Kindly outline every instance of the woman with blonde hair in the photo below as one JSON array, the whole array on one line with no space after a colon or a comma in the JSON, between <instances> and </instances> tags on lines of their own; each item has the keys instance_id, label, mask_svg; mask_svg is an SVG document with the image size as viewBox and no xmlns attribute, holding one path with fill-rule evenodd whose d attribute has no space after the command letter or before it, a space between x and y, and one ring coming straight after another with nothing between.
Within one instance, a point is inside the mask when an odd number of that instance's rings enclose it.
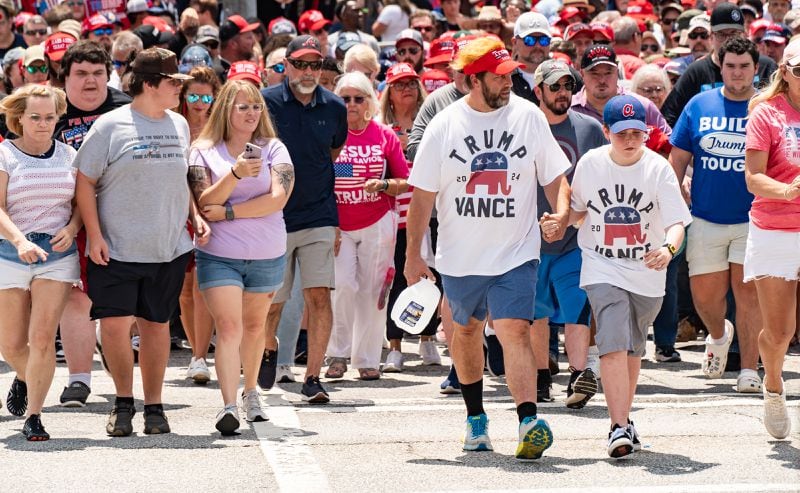
<instances>
[{"instance_id":1,"label":"woman with blonde hair","mask_svg":"<svg viewBox=\"0 0 800 493\"><path fill-rule=\"evenodd\" d=\"M66 96L62 90L47 86L29 85L21 88L0 102L0 114L4 114L10 131L21 137L0 143L0 304L4 313L0 320L0 353L16 373L7 397L7 409L15 416L27 415L22 432L28 441L43 441L51 438L41 423L40 414L55 371L55 336L59 320L72 286L80 281L80 270L77 250L73 240L82 224L74 199L75 189L75 172L72 166L76 153L71 147L53 139L55 125L66 110Z\"/></svg>"},{"instance_id":2,"label":"woman with blonde hair","mask_svg":"<svg viewBox=\"0 0 800 493\"><path fill-rule=\"evenodd\" d=\"M333 302L334 320L327 353L331 360L325 378L341 378L347 370L346 360L350 356L353 367L358 368L361 380L375 380L380 378L379 367L385 331L385 309L380 295L393 260L397 222L394 197L407 190L408 168L400 142L392 129L373 120L378 111L378 102L371 82L359 71L344 74L337 84L335 93L343 99L347 110L348 138L335 164L335 189L341 236L339 242L334 245L336 280Z\"/></svg>"},{"instance_id":3,"label":"woman with blonde hair","mask_svg":"<svg viewBox=\"0 0 800 493\"><path fill-rule=\"evenodd\" d=\"M349 49L346 53L343 61L344 73L355 72L359 72L365 75L374 87L376 79L380 71L380 65L375 51L366 44L358 44Z\"/></svg>"},{"instance_id":4,"label":"woman with blonde hair","mask_svg":"<svg viewBox=\"0 0 800 493\"><path fill-rule=\"evenodd\" d=\"M197 281L215 322L217 334L215 366L225 407L217 414L216 427L223 435L234 435L240 424L236 396L241 368L245 371L242 403L248 422L267 420L261 404L257 384L257 377L264 345L264 328L268 311L275 291L281 286L285 267L286 231L282 211L290 195L294 181L293 166L287 149L277 138L266 112L263 98L257 88L249 81L229 81L221 89L209 119L190 153L190 184L205 217L213 223L211 237L207 244L196 249Z\"/></svg>"},{"instance_id":5,"label":"woman with blonde hair","mask_svg":"<svg viewBox=\"0 0 800 493\"><path fill-rule=\"evenodd\" d=\"M769 87L750 101L745 146L745 177L749 191L755 195L750 212L750 224L744 262L744 282L755 281L764 326L759 334L759 350L765 373L763 383L764 409L764 424L769 434L778 439L786 438L791 430L791 422L786 406L786 391L782 377L784 358L796 326L797 289L800 276L800 144L797 139L800 117L800 40L794 40L786 47L782 60Z\"/></svg>"}]
</instances>

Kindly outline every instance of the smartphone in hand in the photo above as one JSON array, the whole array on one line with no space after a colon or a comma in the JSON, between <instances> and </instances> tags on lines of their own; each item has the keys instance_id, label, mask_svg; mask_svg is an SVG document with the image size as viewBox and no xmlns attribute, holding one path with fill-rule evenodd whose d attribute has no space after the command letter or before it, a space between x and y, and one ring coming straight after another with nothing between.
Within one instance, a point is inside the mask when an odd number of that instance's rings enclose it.
<instances>
[{"instance_id":1,"label":"smartphone in hand","mask_svg":"<svg viewBox=\"0 0 800 493\"><path fill-rule=\"evenodd\" d=\"M246 143L244 153L244 159L260 159L262 155L262 148L254 144L250 143Z\"/></svg>"}]
</instances>

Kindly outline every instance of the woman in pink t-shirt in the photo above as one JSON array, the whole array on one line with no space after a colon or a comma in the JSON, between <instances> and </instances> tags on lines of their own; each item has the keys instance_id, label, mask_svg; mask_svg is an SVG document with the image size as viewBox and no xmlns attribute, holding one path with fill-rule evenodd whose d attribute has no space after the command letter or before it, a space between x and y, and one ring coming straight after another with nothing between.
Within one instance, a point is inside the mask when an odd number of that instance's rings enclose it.
<instances>
[{"instance_id":1,"label":"woman in pink t-shirt","mask_svg":"<svg viewBox=\"0 0 800 493\"><path fill-rule=\"evenodd\" d=\"M796 326L796 296L800 274L800 39L788 45L772 84L762 93L751 100L749 121L746 128L745 173L748 189L755 195L750 214L751 219L744 263L744 282L755 281L763 319L763 328L759 337L759 349L765 372L763 389L765 410L764 425L773 437L781 439L789 436L791 425L785 402L785 389L782 378L783 361Z\"/></svg>"},{"instance_id":2,"label":"woman in pink t-shirt","mask_svg":"<svg viewBox=\"0 0 800 493\"><path fill-rule=\"evenodd\" d=\"M334 322L326 354L332 359L325 378L341 378L346 371L346 359L350 356L352 365L358 369L361 380L374 380L380 378L379 368L382 346L386 330L385 307L379 299L387 287L384 283L392 273L397 219L394 197L407 189L408 168L399 139L391 128L372 120L378 109L378 102L370 81L361 72L352 72L344 75L337 85L336 92L344 101L347 109L348 135L345 145L335 163L335 191L341 231L340 243L335 243L336 288L333 295Z\"/></svg>"}]
</instances>

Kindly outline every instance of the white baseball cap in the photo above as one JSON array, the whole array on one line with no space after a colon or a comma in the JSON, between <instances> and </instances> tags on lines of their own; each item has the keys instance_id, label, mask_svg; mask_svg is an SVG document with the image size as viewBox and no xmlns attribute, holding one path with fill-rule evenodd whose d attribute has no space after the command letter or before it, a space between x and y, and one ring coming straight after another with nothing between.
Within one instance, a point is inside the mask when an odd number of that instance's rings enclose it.
<instances>
[{"instance_id":1,"label":"white baseball cap","mask_svg":"<svg viewBox=\"0 0 800 493\"><path fill-rule=\"evenodd\" d=\"M547 36L551 36L550 26L545 16L537 12L526 12L519 17L516 22L514 28L514 36L521 38L533 34L538 34Z\"/></svg>"}]
</instances>

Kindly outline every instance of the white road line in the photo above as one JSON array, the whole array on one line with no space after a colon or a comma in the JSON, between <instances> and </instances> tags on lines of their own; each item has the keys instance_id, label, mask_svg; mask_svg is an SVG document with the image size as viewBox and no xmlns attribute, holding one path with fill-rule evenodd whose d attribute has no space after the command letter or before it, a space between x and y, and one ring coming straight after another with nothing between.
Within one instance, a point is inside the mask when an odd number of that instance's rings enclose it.
<instances>
[{"instance_id":1,"label":"white road line","mask_svg":"<svg viewBox=\"0 0 800 493\"><path fill-rule=\"evenodd\" d=\"M721 493L794 492L800 492L800 486L793 484L779 484L737 483L735 484L701 484L689 485L683 484L677 485L660 485L656 486L650 485L646 486L647 493ZM645 489L642 485L631 487L587 487L542 489L536 488L535 493L640 493ZM456 491L452 493L518 493L525 490L492 490Z\"/></svg>"},{"instance_id":2,"label":"white road line","mask_svg":"<svg viewBox=\"0 0 800 493\"><path fill-rule=\"evenodd\" d=\"M332 491L326 475L319 466L309 445L304 437L305 433L302 429L295 407L288 401L284 399L284 392L274 387L265 398L265 410L269 418L268 422L253 423L260 447L270 466L281 492L316 493L326 493Z\"/></svg>"}]
</instances>

